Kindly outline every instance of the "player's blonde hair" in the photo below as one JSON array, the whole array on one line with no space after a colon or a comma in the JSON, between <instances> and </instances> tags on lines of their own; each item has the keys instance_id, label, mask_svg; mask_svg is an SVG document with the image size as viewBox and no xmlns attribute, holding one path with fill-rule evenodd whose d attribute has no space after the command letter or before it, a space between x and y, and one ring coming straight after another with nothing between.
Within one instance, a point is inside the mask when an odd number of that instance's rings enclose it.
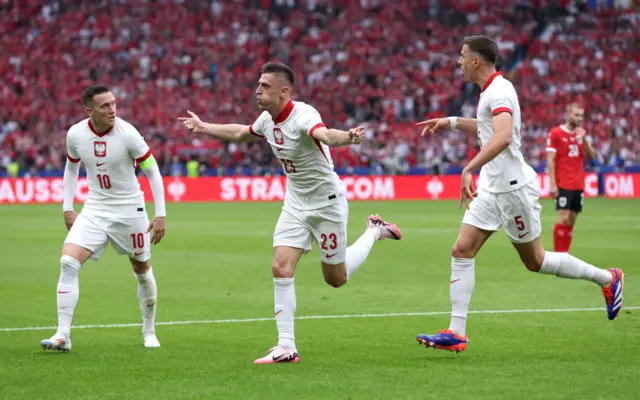
<instances>
[{"instance_id":1,"label":"player's blonde hair","mask_svg":"<svg viewBox=\"0 0 640 400\"><path fill-rule=\"evenodd\" d=\"M567 112L571 112L573 109L577 109L584 110L584 107L579 103L575 102L569 104L566 109Z\"/></svg>"}]
</instances>

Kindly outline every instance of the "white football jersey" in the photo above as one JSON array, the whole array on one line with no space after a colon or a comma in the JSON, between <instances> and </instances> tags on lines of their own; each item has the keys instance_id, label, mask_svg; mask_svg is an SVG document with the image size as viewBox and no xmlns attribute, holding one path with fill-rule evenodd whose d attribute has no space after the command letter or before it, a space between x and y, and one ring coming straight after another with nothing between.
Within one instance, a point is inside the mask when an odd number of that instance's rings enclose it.
<instances>
[{"instance_id":1,"label":"white football jersey","mask_svg":"<svg viewBox=\"0 0 640 400\"><path fill-rule=\"evenodd\" d=\"M520 150L521 144L521 113L517 94L511 82L504 78L500 72L496 72L489 79L481 92L477 112L478 135L483 148L493 135L493 116L505 111L512 115L512 133L511 144L495 158L482 167L477 187L494 193L501 193L513 191L525 185L536 178L536 172L526 163Z\"/></svg>"},{"instance_id":2,"label":"white football jersey","mask_svg":"<svg viewBox=\"0 0 640 400\"><path fill-rule=\"evenodd\" d=\"M151 156L151 151L136 127L117 117L114 126L109 130L101 134L95 132L90 119L86 119L71 127L68 132L66 140L68 160L72 162L78 162L82 161L85 166L89 185L88 196L85 202L84 209L90 210L98 215L123 218L139 216L144 206L144 196L135 173L134 161L141 162Z\"/></svg>"},{"instance_id":3,"label":"white football jersey","mask_svg":"<svg viewBox=\"0 0 640 400\"><path fill-rule=\"evenodd\" d=\"M275 156L280 160L287 178L285 205L301 210L311 210L321 208L329 205L345 194L344 186L335 171L331 156L327 145L313 138L313 131L319 127L325 126L318 111L310 105L300 102L290 101L280 115L274 120L268 112L264 111L251 126L250 130L252 134L263 137L268 141Z\"/></svg>"}]
</instances>

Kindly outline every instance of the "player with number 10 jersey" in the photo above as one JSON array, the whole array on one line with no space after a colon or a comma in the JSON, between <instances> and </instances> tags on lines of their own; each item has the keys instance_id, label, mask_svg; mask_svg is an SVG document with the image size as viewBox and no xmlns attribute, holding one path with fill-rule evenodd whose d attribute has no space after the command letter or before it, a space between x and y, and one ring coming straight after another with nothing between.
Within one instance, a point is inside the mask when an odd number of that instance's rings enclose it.
<instances>
[{"instance_id":1,"label":"player with number 10 jersey","mask_svg":"<svg viewBox=\"0 0 640 400\"><path fill-rule=\"evenodd\" d=\"M159 243L165 232L165 205L163 181L157 164L147 144L140 134L132 125L116 116L116 99L107 86L98 85L87 88L83 95L83 102L89 118L82 120L70 128L67 134L67 161L63 178L64 196L63 210L65 223L69 231L64 243L61 260L61 273L57 289L58 328L51 338L40 341L41 347L48 350L71 351L71 325L74 311L79 299L79 272L82 266L89 258L97 260L109 243L117 252L128 256L138 283L138 297L143 319L143 345L148 348L160 347L154 327L156 308L157 288L150 262L150 245ZM136 161L149 179L155 203L155 216L150 224L146 211L144 197L135 173ZM89 184L88 197L80 214L75 214L74 205L80 161L84 164Z\"/></svg>"}]
</instances>

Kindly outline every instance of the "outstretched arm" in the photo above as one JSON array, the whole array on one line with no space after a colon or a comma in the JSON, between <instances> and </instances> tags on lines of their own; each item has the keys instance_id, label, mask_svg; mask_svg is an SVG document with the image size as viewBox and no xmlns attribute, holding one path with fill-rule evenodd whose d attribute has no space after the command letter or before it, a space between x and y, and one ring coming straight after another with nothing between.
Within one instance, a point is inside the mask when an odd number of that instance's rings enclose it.
<instances>
[{"instance_id":1,"label":"outstretched arm","mask_svg":"<svg viewBox=\"0 0 640 400\"><path fill-rule=\"evenodd\" d=\"M456 129L464 132L473 134L477 133L477 119L454 117L450 117L446 118L437 118L424 121L414 124L417 126L422 126L424 127L420 136L427 134L431 134L450 129Z\"/></svg>"},{"instance_id":2,"label":"outstretched arm","mask_svg":"<svg viewBox=\"0 0 640 400\"><path fill-rule=\"evenodd\" d=\"M203 134L218 139L236 142L248 142L260 140L262 137L251 130L251 125L231 124L216 124L203 122L197 115L190 111L188 111L189 117L179 117L178 120L182 121L184 126L192 132L198 134Z\"/></svg>"},{"instance_id":3,"label":"outstretched arm","mask_svg":"<svg viewBox=\"0 0 640 400\"><path fill-rule=\"evenodd\" d=\"M466 133L476 134L478 129L477 126L477 119L473 118L449 117L449 119L451 125L451 129L456 129L462 131Z\"/></svg>"},{"instance_id":4,"label":"outstretched arm","mask_svg":"<svg viewBox=\"0 0 640 400\"><path fill-rule=\"evenodd\" d=\"M353 144L357 144L361 143L364 137L364 128L362 127L353 128L348 131L344 131L336 129L329 129L323 125L309 131L309 135L313 138L331 147L336 147Z\"/></svg>"}]
</instances>

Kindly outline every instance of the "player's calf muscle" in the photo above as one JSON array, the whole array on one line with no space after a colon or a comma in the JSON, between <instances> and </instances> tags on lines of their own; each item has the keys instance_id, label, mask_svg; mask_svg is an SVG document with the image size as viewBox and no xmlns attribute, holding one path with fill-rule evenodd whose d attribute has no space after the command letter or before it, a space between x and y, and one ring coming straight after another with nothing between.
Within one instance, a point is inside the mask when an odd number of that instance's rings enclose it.
<instances>
[{"instance_id":1,"label":"player's calf muscle","mask_svg":"<svg viewBox=\"0 0 640 400\"><path fill-rule=\"evenodd\" d=\"M346 267L345 263L335 264L335 265L322 262L322 267L324 279L326 283L333 287L338 288L342 286L347 283L347 274Z\"/></svg>"},{"instance_id":2,"label":"player's calf muscle","mask_svg":"<svg viewBox=\"0 0 640 400\"><path fill-rule=\"evenodd\" d=\"M539 237L528 243L512 243L518 252L521 260L524 265L529 271L534 272L539 272L542 266L544 259L545 255L545 251L542 246Z\"/></svg>"}]
</instances>

